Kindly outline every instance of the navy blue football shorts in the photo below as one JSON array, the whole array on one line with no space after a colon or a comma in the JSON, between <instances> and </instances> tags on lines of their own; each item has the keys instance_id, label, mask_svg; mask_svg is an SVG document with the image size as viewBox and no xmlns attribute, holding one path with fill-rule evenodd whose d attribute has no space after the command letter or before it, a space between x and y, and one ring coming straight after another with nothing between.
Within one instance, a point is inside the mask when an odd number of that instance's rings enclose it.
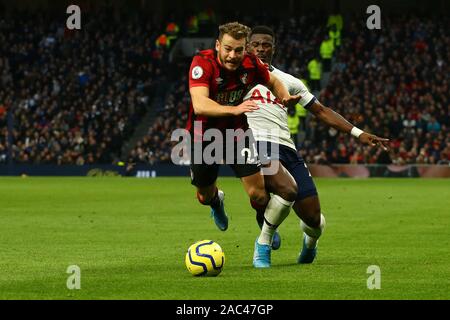
<instances>
[{"instance_id":1,"label":"navy blue football shorts","mask_svg":"<svg viewBox=\"0 0 450 320\"><path fill-rule=\"evenodd\" d=\"M297 196L297 200L302 200L309 197L319 195L311 175L302 157L293 149L284 145L262 141L258 141L258 153L262 163L268 163L269 160L279 160L282 164L294 178L297 184L298 191Z\"/></svg>"}]
</instances>

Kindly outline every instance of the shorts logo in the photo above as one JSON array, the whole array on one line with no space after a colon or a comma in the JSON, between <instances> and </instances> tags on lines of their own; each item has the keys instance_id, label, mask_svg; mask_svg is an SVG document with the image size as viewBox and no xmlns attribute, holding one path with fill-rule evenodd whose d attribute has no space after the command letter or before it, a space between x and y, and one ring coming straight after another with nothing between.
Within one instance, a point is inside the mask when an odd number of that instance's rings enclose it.
<instances>
[{"instance_id":1,"label":"shorts logo","mask_svg":"<svg viewBox=\"0 0 450 320\"><path fill-rule=\"evenodd\" d=\"M191 73L192 79L194 79L195 80L201 78L201 77L203 74L203 69L199 66L197 66L192 69L192 75Z\"/></svg>"}]
</instances>

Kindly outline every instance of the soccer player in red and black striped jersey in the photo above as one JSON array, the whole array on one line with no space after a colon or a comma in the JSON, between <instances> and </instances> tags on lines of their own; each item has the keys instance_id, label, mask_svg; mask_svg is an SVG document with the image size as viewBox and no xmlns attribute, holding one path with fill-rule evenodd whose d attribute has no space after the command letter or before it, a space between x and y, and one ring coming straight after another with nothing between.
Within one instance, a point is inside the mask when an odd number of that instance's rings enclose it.
<instances>
[{"instance_id":1,"label":"soccer player in red and black striped jersey","mask_svg":"<svg viewBox=\"0 0 450 320\"><path fill-rule=\"evenodd\" d=\"M225 164L229 164L235 173L242 181L244 188L254 205L263 207L267 206L266 213L283 211L289 213L294 199L284 199L276 195L270 197L265 188L260 162L257 158L256 147L247 123L245 113L259 109L254 101L242 102L243 98L250 89L258 84L266 85L279 100L288 107L296 104L301 96L291 96L281 81L269 72L268 67L261 62L256 56L249 54L245 50L250 30L247 26L234 22L219 26L219 35L215 45L215 50L208 50L202 51L194 57L190 68L189 81L189 87L192 103L189 116L188 128L195 143L200 143L202 153L213 142L203 134L209 129L218 129L224 136L227 129L246 130L244 135L238 133L233 141L224 143L222 160L226 156ZM214 219L217 226L223 231L228 228L228 219L223 206L224 193L216 187L216 182L220 161L212 163L195 157L195 150L191 156L191 172L192 184L196 186L198 199L202 204L211 206ZM267 233L271 237L275 231L276 225L272 228L268 228ZM239 156L244 156L244 162L240 161ZM236 143L243 139L246 143ZM230 160L229 154L233 155Z\"/></svg>"}]
</instances>

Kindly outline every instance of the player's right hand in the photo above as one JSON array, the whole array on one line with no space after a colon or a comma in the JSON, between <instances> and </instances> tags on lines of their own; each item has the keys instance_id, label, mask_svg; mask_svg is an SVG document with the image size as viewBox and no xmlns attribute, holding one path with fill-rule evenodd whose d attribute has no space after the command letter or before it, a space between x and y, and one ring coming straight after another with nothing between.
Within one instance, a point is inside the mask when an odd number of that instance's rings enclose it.
<instances>
[{"instance_id":1,"label":"player's right hand","mask_svg":"<svg viewBox=\"0 0 450 320\"><path fill-rule=\"evenodd\" d=\"M299 95L290 96L287 98L282 99L282 102L285 107L289 109L290 108L295 107L296 104L300 101L301 97L301 95L297 94Z\"/></svg>"},{"instance_id":2,"label":"player's right hand","mask_svg":"<svg viewBox=\"0 0 450 320\"><path fill-rule=\"evenodd\" d=\"M378 146L382 147L385 151L388 151L389 149L387 144L389 141L389 139L379 137L375 135L367 133L368 132L364 132L359 136L359 140L362 142L371 146Z\"/></svg>"},{"instance_id":3,"label":"player's right hand","mask_svg":"<svg viewBox=\"0 0 450 320\"><path fill-rule=\"evenodd\" d=\"M239 105L233 108L233 114L236 116L247 112L251 112L255 111L259 109L259 107L255 102L250 100L246 100Z\"/></svg>"}]
</instances>

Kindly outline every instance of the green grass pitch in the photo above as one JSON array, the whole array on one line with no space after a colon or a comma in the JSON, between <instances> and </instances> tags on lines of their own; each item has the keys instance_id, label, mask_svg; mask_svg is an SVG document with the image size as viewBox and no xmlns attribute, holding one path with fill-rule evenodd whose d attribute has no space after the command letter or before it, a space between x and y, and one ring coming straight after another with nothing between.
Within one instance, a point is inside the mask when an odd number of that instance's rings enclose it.
<instances>
[{"instance_id":1,"label":"green grass pitch","mask_svg":"<svg viewBox=\"0 0 450 320\"><path fill-rule=\"evenodd\" d=\"M404 179L316 179L327 224L316 260L312 265L297 265L296 260L300 247L299 222L293 211L280 228L283 246L272 254L272 268L258 271L251 266L254 241L259 232L246 195L238 179L220 177L219 186L226 192L226 208L230 217L230 226L226 232L219 232L209 214L209 208L200 205L188 178L135 179L131 178L4 178L0 178L0 299L312 299L450 299L450 180ZM205 239L216 240L225 251L226 261L222 274L215 278L198 278L190 275L184 265L185 252L191 243ZM81 290L69 290L66 286L69 265L78 265L81 270ZM378 265L381 271L381 290L368 290L367 285L367 267Z\"/></svg>"}]
</instances>

